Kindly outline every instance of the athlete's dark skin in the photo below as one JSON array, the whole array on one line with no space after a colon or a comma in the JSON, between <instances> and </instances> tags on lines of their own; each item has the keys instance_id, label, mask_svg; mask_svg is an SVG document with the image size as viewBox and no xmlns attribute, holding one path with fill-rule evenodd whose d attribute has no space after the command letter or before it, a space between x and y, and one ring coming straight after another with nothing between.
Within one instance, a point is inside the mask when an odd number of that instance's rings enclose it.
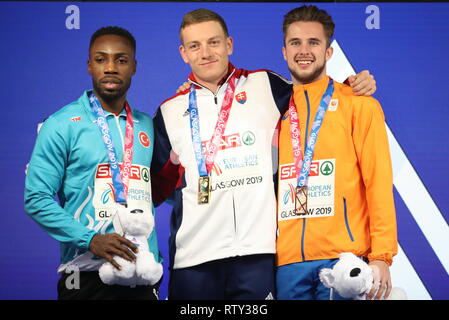
<instances>
[{"instance_id":1,"label":"athlete's dark skin","mask_svg":"<svg viewBox=\"0 0 449 320\"><path fill-rule=\"evenodd\" d=\"M130 86L132 77L136 71L136 66L135 53L129 40L123 37L115 35L104 35L97 38L92 45L89 51L88 72L92 77L94 92L101 104L104 110L117 114L121 112L125 104L127 91ZM116 268L120 270L120 266L113 258L114 255L119 256L126 260L133 262L136 260L137 247L130 241L116 233L110 234L96 234L92 239L89 245L89 250L95 255L105 259L109 262Z\"/></svg>"}]
</instances>

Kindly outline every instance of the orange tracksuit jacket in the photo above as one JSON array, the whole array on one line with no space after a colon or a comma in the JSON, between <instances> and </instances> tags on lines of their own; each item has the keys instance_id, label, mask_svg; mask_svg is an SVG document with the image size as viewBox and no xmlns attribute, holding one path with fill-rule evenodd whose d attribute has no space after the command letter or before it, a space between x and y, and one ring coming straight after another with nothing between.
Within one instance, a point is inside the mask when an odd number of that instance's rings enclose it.
<instances>
[{"instance_id":1,"label":"orange tracksuit jacket","mask_svg":"<svg viewBox=\"0 0 449 320\"><path fill-rule=\"evenodd\" d=\"M326 217L298 218L287 220L279 219L280 209L278 213L277 266L310 260L338 258L340 252L351 252L357 255L366 257L370 260L382 260L391 265L393 256L397 253L397 236L395 210L394 206L391 162L383 112L378 101L371 97L355 96L349 86L334 81L334 91L332 99L338 99L337 108L329 108L324 117L315 148L313 159L335 159L334 215ZM330 79L326 77L311 84L294 86L294 99L300 121L302 152L305 148L306 129L308 138L317 109ZM294 163L288 112L281 119L279 138L279 166ZM278 201L283 201L283 195L289 190L282 190L279 183Z\"/></svg>"}]
</instances>

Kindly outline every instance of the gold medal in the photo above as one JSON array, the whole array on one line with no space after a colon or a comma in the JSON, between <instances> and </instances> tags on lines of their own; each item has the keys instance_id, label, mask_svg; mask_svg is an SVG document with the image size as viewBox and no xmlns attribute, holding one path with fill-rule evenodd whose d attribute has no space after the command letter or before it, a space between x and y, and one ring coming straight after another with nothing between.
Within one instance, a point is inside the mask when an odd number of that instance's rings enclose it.
<instances>
[{"instance_id":1,"label":"gold medal","mask_svg":"<svg viewBox=\"0 0 449 320\"><path fill-rule=\"evenodd\" d=\"M307 186L303 186L301 187L297 186L295 189L295 209L296 215L307 215L307 203L308 191Z\"/></svg>"},{"instance_id":2,"label":"gold medal","mask_svg":"<svg viewBox=\"0 0 449 320\"><path fill-rule=\"evenodd\" d=\"M198 204L208 204L210 200L210 193L211 189L210 180L211 180L209 176L200 176L198 182Z\"/></svg>"}]
</instances>

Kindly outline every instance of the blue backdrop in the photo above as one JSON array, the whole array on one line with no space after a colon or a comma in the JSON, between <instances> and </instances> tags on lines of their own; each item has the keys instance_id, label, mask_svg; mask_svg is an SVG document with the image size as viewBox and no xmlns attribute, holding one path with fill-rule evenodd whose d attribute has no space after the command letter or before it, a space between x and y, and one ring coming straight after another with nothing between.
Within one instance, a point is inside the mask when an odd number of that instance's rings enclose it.
<instances>
[{"instance_id":1,"label":"blue backdrop","mask_svg":"<svg viewBox=\"0 0 449 320\"><path fill-rule=\"evenodd\" d=\"M92 33L101 26L119 25L131 31L137 40L138 69L128 96L131 106L153 115L158 105L173 94L177 87L187 77L189 70L178 54L178 29L182 14L195 8L206 7L220 13L225 19L235 42L235 50L231 60L235 65L249 69L268 68L288 77L288 70L282 56L282 15L298 4L287 3L135 3L1 2L0 7L0 28L1 94L4 99L0 127L0 168L4 177L0 185L2 206L0 229L0 299L56 299L57 267L59 263L59 245L40 229L23 211L23 196L25 169L35 141L37 124L61 107L78 98L84 89L91 87L91 80L87 72L88 42ZM449 96L446 74L449 70L449 3L379 3L372 7L367 3L327 3L318 5L330 13L337 25L335 37L346 58L357 71L368 69L375 75L378 86L375 96L382 104L388 125L396 142L392 143L395 171L395 195L401 256L393 274L412 299L449 299L448 223L449 219ZM168 223L171 209L168 204L157 209L156 220L161 250L167 260ZM161 290L161 299L166 298L167 270Z\"/></svg>"}]
</instances>

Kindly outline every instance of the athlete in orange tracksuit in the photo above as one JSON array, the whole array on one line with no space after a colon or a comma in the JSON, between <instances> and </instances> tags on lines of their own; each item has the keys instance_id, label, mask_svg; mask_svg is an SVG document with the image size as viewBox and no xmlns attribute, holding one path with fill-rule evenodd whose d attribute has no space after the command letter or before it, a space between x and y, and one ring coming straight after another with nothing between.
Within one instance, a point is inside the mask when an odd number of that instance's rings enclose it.
<instances>
[{"instance_id":1,"label":"athlete in orange tracksuit","mask_svg":"<svg viewBox=\"0 0 449 320\"><path fill-rule=\"evenodd\" d=\"M333 264L340 252L350 252L370 260L382 260L391 265L393 256L397 253L396 221L392 188L392 170L383 112L377 100L371 97L355 96L349 86L334 81L334 92L320 129L314 153L309 182L309 200L314 196L326 195L329 200L333 195L333 206L332 200L316 212L317 216L305 218L296 215L292 208L294 198L288 182L295 185L297 176L291 168L294 161L288 111L281 120L279 141L278 237L277 241L278 289L278 299L288 299L297 296L292 292L302 285L309 286L320 285L301 278L297 284L294 280L299 271L293 267L299 263L310 263L310 268L317 268L309 276L317 281L319 269L325 266L320 262ZM301 137L301 145L305 146L319 104L329 82L329 76L308 84L293 86L294 100L300 121ZM324 185L310 187L312 180L321 174L326 180ZM320 298L305 294L304 298ZM327 167L322 166L327 160ZM334 215L327 215L331 210ZM323 172L331 177L325 177Z\"/></svg>"}]
</instances>

